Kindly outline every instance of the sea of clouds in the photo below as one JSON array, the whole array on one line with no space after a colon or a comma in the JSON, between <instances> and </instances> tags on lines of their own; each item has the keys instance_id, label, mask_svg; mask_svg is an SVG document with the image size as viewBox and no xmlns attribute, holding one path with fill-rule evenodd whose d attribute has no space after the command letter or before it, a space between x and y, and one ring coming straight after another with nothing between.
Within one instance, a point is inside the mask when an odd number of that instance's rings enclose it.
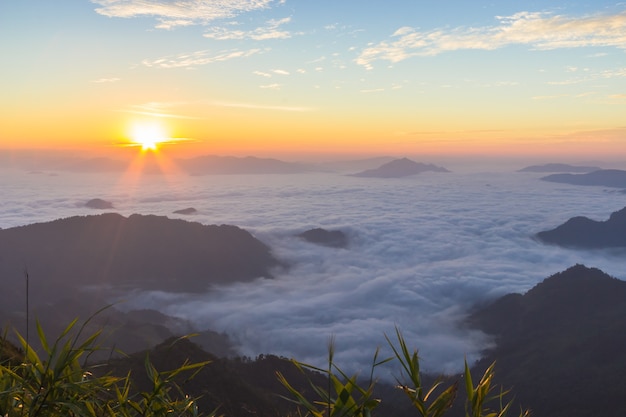
<instances>
[{"instance_id":1,"label":"sea of clouds","mask_svg":"<svg viewBox=\"0 0 626 417\"><path fill-rule=\"evenodd\" d=\"M88 200L95 197L111 201L121 215L134 213L166 215L209 224L233 224L248 230L271 247L276 257L291 266L286 270L277 270L274 278L216 288L205 294L168 294L160 292L138 292L128 296L124 308L154 308L171 315L189 319L200 330L208 328L228 334L243 354L252 357L262 353L272 353L319 365L325 362L329 338L335 337L337 363L349 370L369 369L376 347L383 347L383 356L389 353L385 336L393 337L398 326L410 346L418 349L426 370L456 372L462 368L465 356L471 362L493 341L488 336L462 326L463 316L474 306L510 292L525 292L542 280L577 263L599 268L616 277L625 280L624 251L580 251L544 245L532 239L533 233L555 227L571 217L581 215L602 221L626 205L626 193L602 187L581 187L539 181L540 174L514 172L506 172L427 173L400 179L359 178L330 173L252 176L157 176L135 177L114 174L30 173L6 171L1 186L0 227L5 228L71 216L98 213L82 206ZM294 235L313 227L345 231L351 242L347 249L322 247L297 239ZM194 206L199 212L194 216L174 215L172 211Z\"/></svg>"}]
</instances>

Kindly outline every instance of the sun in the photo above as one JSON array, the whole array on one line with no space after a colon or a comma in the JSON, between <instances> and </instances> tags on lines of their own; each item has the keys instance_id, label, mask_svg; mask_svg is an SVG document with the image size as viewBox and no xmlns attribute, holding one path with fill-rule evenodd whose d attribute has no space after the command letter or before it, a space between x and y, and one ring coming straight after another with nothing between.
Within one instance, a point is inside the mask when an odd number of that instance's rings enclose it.
<instances>
[{"instance_id":1,"label":"sun","mask_svg":"<svg viewBox=\"0 0 626 417\"><path fill-rule=\"evenodd\" d=\"M167 140L164 128L160 125L156 123L145 123L141 124L137 124L132 128L131 137L132 142L137 146L141 146L142 151L157 151L159 147L159 144L166 142Z\"/></svg>"}]
</instances>

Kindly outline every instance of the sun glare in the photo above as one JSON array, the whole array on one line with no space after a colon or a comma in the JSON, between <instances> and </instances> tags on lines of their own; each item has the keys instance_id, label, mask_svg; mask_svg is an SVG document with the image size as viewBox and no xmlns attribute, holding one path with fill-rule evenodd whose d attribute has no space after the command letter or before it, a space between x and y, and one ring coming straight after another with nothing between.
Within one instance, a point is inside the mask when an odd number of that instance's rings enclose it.
<instances>
[{"instance_id":1,"label":"sun glare","mask_svg":"<svg viewBox=\"0 0 626 417\"><path fill-rule=\"evenodd\" d=\"M141 147L142 151L154 151L158 150L158 146L159 144L167 141L165 132L162 126L155 124L138 124L133 127L131 134L131 138L132 142Z\"/></svg>"}]
</instances>

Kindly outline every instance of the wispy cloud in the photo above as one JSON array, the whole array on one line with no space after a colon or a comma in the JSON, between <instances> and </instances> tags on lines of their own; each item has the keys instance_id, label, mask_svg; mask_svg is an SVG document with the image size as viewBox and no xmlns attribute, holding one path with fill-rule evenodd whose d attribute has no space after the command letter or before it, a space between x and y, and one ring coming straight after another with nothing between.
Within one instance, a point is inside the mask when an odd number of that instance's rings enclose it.
<instances>
[{"instance_id":1,"label":"wispy cloud","mask_svg":"<svg viewBox=\"0 0 626 417\"><path fill-rule=\"evenodd\" d=\"M221 107L241 108L245 109L260 110L285 111L290 112L306 112L314 110L308 107L286 106L279 106L258 104L252 103L230 102L211 102L210 104L214 106Z\"/></svg>"},{"instance_id":2,"label":"wispy cloud","mask_svg":"<svg viewBox=\"0 0 626 417\"><path fill-rule=\"evenodd\" d=\"M603 71L599 73L599 78L609 79L614 78L619 78L626 77L626 67L625 67L613 70L609 70Z\"/></svg>"},{"instance_id":3,"label":"wispy cloud","mask_svg":"<svg viewBox=\"0 0 626 417\"><path fill-rule=\"evenodd\" d=\"M260 87L261 89L265 89L278 90L282 87L282 85L278 83L271 83L273 84L261 85Z\"/></svg>"},{"instance_id":4,"label":"wispy cloud","mask_svg":"<svg viewBox=\"0 0 626 417\"><path fill-rule=\"evenodd\" d=\"M533 96L532 99L535 100L552 100L567 97L569 97L569 95L563 94L559 95L549 95Z\"/></svg>"},{"instance_id":5,"label":"wispy cloud","mask_svg":"<svg viewBox=\"0 0 626 417\"><path fill-rule=\"evenodd\" d=\"M215 54L211 54L211 51L205 50L198 51L183 54L167 56L151 60L147 59L142 61L142 64L148 67L173 68L190 68L238 58L244 58L261 52L261 49L250 49L246 51L238 50L231 50L221 51Z\"/></svg>"},{"instance_id":6,"label":"wispy cloud","mask_svg":"<svg viewBox=\"0 0 626 417\"><path fill-rule=\"evenodd\" d=\"M568 85L579 84L585 81L583 78L578 78L574 79L570 79L557 81L550 81L546 83L549 85Z\"/></svg>"},{"instance_id":7,"label":"wispy cloud","mask_svg":"<svg viewBox=\"0 0 626 417\"><path fill-rule=\"evenodd\" d=\"M598 93L594 91L585 92L576 94L567 94L551 95L533 96L532 99L535 100L550 100L563 98L574 99L592 98L598 96Z\"/></svg>"},{"instance_id":8,"label":"wispy cloud","mask_svg":"<svg viewBox=\"0 0 626 417\"><path fill-rule=\"evenodd\" d=\"M156 102L149 102L132 105L117 111L127 113L150 116L160 118L168 118L183 119L200 120L204 117L197 117L184 114L186 109L195 108L217 107L236 108L256 110L264 110L294 112L305 112L313 110L312 108L293 106L279 106L251 103L214 101L207 99L188 101Z\"/></svg>"},{"instance_id":9,"label":"wispy cloud","mask_svg":"<svg viewBox=\"0 0 626 417\"><path fill-rule=\"evenodd\" d=\"M307 62L305 63L310 64L319 63L325 61L327 58L325 56L321 56L321 57L315 59Z\"/></svg>"},{"instance_id":10,"label":"wispy cloud","mask_svg":"<svg viewBox=\"0 0 626 417\"><path fill-rule=\"evenodd\" d=\"M416 56L436 55L448 51L468 49L493 50L516 44L526 45L539 50L596 46L626 48L626 12L610 15L603 14L574 17L541 12L520 12L508 17L497 17L499 25L473 28L465 27L438 29L426 32L417 30L411 27L401 27L392 35L390 40L372 44L363 50L356 60L358 64L370 69L375 60L387 60L395 63Z\"/></svg>"},{"instance_id":11,"label":"wispy cloud","mask_svg":"<svg viewBox=\"0 0 626 417\"><path fill-rule=\"evenodd\" d=\"M253 74L267 78L271 78L275 75L284 76L292 75L289 71L281 69L274 69L267 72L261 71L255 70L257 71L253 71Z\"/></svg>"},{"instance_id":12,"label":"wispy cloud","mask_svg":"<svg viewBox=\"0 0 626 417\"><path fill-rule=\"evenodd\" d=\"M114 83L120 81L120 78L113 77L111 78L102 78L90 81L93 83L101 84L104 83Z\"/></svg>"},{"instance_id":13,"label":"wispy cloud","mask_svg":"<svg viewBox=\"0 0 626 417\"><path fill-rule=\"evenodd\" d=\"M179 0L175 1L165 0L90 0L95 4L99 5L95 12L105 16L122 18L145 17L154 17L157 21L156 28L171 29L178 26L205 25L217 19L233 18L243 13L269 8L274 3L282 4L284 0Z\"/></svg>"},{"instance_id":14,"label":"wispy cloud","mask_svg":"<svg viewBox=\"0 0 626 417\"><path fill-rule=\"evenodd\" d=\"M519 82L515 81L497 81L493 83L488 86L497 87L502 87L515 86L519 85Z\"/></svg>"},{"instance_id":15,"label":"wispy cloud","mask_svg":"<svg viewBox=\"0 0 626 417\"><path fill-rule=\"evenodd\" d=\"M253 71L253 74L256 75L261 76L267 78L271 78L272 76L272 74L270 73L259 71Z\"/></svg>"},{"instance_id":16,"label":"wispy cloud","mask_svg":"<svg viewBox=\"0 0 626 417\"><path fill-rule=\"evenodd\" d=\"M373 89L364 89L359 91L362 93L367 93L365 94L372 93L383 92L386 90L383 88L377 88Z\"/></svg>"},{"instance_id":17,"label":"wispy cloud","mask_svg":"<svg viewBox=\"0 0 626 417\"><path fill-rule=\"evenodd\" d=\"M595 71L595 72L585 69L585 75L580 77L572 78L556 81L550 81L546 84L553 85L567 85L578 84L586 82L599 80L603 79L626 78L626 67L621 68L599 71ZM572 72L571 70L566 72Z\"/></svg>"},{"instance_id":18,"label":"wispy cloud","mask_svg":"<svg viewBox=\"0 0 626 417\"><path fill-rule=\"evenodd\" d=\"M250 39L254 40L285 39L291 38L293 34L286 30L282 30L280 27L285 24L289 23L291 20L290 16L279 20L274 19L267 22L266 26L257 28L252 30L242 30L232 29L229 27L213 27L202 36L217 40L237 40Z\"/></svg>"},{"instance_id":19,"label":"wispy cloud","mask_svg":"<svg viewBox=\"0 0 626 417\"><path fill-rule=\"evenodd\" d=\"M140 104L132 105L124 109L120 110L121 112L141 115L159 118L166 118L183 119L198 120L203 118L173 113L171 110L175 108L179 108L190 104L186 102L149 102Z\"/></svg>"}]
</instances>

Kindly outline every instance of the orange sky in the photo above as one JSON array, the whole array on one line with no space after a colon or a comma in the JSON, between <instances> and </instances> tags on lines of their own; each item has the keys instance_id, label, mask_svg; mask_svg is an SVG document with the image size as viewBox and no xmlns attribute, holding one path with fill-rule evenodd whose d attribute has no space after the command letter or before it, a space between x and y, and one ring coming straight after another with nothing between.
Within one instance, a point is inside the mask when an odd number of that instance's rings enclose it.
<instances>
[{"instance_id":1,"label":"orange sky","mask_svg":"<svg viewBox=\"0 0 626 417\"><path fill-rule=\"evenodd\" d=\"M380 19L380 6L363 7L360 3L347 2L331 17L323 12L325 2L310 4L267 0L259 10L250 1L178 3L147 10L135 0L106 2L98 0L59 4L27 0L0 5L0 37L12 40L1 44L0 53L10 58L0 71L0 149L73 149L99 154L128 150L117 145L137 140L136 124L159 125L169 143L161 149L173 154L276 155L362 154L367 155L507 155L520 154L582 158L614 158L625 151L626 71L623 34L626 30L626 10L623 3L603 1L591 5L574 3L558 10L547 2L544 8L485 3L480 7L457 1L457 13L451 14L445 7L398 1L385 7L385 19Z\"/></svg>"}]
</instances>

